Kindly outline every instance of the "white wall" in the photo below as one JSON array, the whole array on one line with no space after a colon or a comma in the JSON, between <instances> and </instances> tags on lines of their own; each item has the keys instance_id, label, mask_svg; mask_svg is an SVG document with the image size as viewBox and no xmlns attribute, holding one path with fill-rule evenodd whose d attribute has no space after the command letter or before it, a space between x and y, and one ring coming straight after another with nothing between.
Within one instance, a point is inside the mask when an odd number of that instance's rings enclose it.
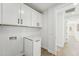
<instances>
[{"instance_id":1,"label":"white wall","mask_svg":"<svg viewBox=\"0 0 79 59\"><path fill-rule=\"evenodd\" d=\"M64 13L62 9L61 8L58 12L57 10L56 21L56 45L59 47L64 47Z\"/></svg>"},{"instance_id":2,"label":"white wall","mask_svg":"<svg viewBox=\"0 0 79 59\"><path fill-rule=\"evenodd\" d=\"M42 24L43 22L42 27L42 33L41 31L42 37L42 48L48 49L48 12L47 11L43 13L43 17Z\"/></svg>"},{"instance_id":3,"label":"white wall","mask_svg":"<svg viewBox=\"0 0 79 59\"><path fill-rule=\"evenodd\" d=\"M66 4L59 5L54 7L50 7L48 10L45 11L45 12L43 13L43 27L42 30L43 30L42 35L43 35L43 43L42 44L43 45L43 48L47 46L48 51L51 52L53 51L56 50L56 45L59 45L59 46L64 46L64 22L63 19L62 19L63 13L61 13L63 11L61 10L61 11L58 16L60 16L60 17L57 17L56 11L60 10L60 8L63 8ZM47 44L45 42L47 42ZM62 15L61 15L62 14ZM57 18L58 18L58 19ZM60 18L60 19L59 19Z\"/></svg>"},{"instance_id":4,"label":"white wall","mask_svg":"<svg viewBox=\"0 0 79 59\"><path fill-rule=\"evenodd\" d=\"M22 40L25 35L26 37L32 35L36 35L34 34L39 35L40 35L40 29L36 28L20 27L12 26L0 26L0 55L7 55L5 56L10 55L8 56L13 55L20 55L18 53L24 52L23 51L23 44L22 41L24 40ZM10 39L8 38L13 36L17 36L18 40L17 38L17 42L16 40L8 40Z\"/></svg>"},{"instance_id":5,"label":"white wall","mask_svg":"<svg viewBox=\"0 0 79 59\"><path fill-rule=\"evenodd\" d=\"M43 40L42 38L42 44L43 48L48 49L48 50L51 54L55 49L55 45L56 35L56 25L55 21L56 23L55 18L55 11L53 7L51 8L50 8L44 12L43 13L43 25L42 32L42 36Z\"/></svg>"},{"instance_id":6,"label":"white wall","mask_svg":"<svg viewBox=\"0 0 79 59\"><path fill-rule=\"evenodd\" d=\"M51 52L55 50L56 40L56 24L55 15L55 11L53 7L52 6L49 10L48 8L48 48L49 52Z\"/></svg>"}]
</instances>

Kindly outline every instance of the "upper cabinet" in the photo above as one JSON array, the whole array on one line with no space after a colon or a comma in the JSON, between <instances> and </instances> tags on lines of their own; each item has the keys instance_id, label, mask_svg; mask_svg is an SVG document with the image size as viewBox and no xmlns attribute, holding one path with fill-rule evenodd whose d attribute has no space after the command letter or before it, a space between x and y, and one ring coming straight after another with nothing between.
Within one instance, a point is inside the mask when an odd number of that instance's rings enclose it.
<instances>
[{"instance_id":1,"label":"upper cabinet","mask_svg":"<svg viewBox=\"0 0 79 59\"><path fill-rule=\"evenodd\" d=\"M2 11L3 9L2 20L2 24L14 25L18 25L20 22L20 4L18 3L3 3L2 7L3 7Z\"/></svg>"},{"instance_id":2,"label":"upper cabinet","mask_svg":"<svg viewBox=\"0 0 79 59\"><path fill-rule=\"evenodd\" d=\"M1 2L0 4L0 25L1 23Z\"/></svg>"},{"instance_id":3,"label":"upper cabinet","mask_svg":"<svg viewBox=\"0 0 79 59\"><path fill-rule=\"evenodd\" d=\"M32 26L37 27L41 27L41 25L42 15L38 12L32 9Z\"/></svg>"},{"instance_id":4,"label":"upper cabinet","mask_svg":"<svg viewBox=\"0 0 79 59\"><path fill-rule=\"evenodd\" d=\"M24 4L21 4L21 24L24 26L31 26L31 8Z\"/></svg>"},{"instance_id":5,"label":"upper cabinet","mask_svg":"<svg viewBox=\"0 0 79 59\"><path fill-rule=\"evenodd\" d=\"M37 19L38 13L36 11L32 9L32 26L36 27L37 25L37 21L38 17Z\"/></svg>"},{"instance_id":6,"label":"upper cabinet","mask_svg":"<svg viewBox=\"0 0 79 59\"><path fill-rule=\"evenodd\" d=\"M43 15L39 13L38 12L38 17L37 21L38 19L38 24L36 24L40 27L42 27L42 17Z\"/></svg>"},{"instance_id":7,"label":"upper cabinet","mask_svg":"<svg viewBox=\"0 0 79 59\"><path fill-rule=\"evenodd\" d=\"M41 26L42 15L38 12L36 11L24 4L18 3L3 3L2 6L2 24L9 25L15 25L24 26L37 27L41 27L42 25ZM0 18L1 18L1 17L0 16Z\"/></svg>"}]
</instances>

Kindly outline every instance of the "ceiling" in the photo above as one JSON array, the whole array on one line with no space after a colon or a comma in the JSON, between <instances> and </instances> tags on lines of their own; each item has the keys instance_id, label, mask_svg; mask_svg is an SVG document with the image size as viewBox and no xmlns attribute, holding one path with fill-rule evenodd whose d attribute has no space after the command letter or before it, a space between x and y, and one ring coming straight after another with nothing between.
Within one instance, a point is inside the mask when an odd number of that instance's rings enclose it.
<instances>
[{"instance_id":1,"label":"ceiling","mask_svg":"<svg viewBox=\"0 0 79 59\"><path fill-rule=\"evenodd\" d=\"M42 12L41 13L46 10L52 6L55 6L59 4L60 3L24 3L26 4L32 8L38 11L38 12Z\"/></svg>"}]
</instances>

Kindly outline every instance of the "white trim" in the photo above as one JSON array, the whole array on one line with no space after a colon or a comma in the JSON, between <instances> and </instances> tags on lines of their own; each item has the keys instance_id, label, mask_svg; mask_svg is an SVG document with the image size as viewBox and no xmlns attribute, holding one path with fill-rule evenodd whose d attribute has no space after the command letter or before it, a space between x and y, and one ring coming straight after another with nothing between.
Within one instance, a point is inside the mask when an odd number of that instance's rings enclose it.
<instances>
[{"instance_id":1,"label":"white trim","mask_svg":"<svg viewBox=\"0 0 79 59\"><path fill-rule=\"evenodd\" d=\"M25 54L23 53L19 54L15 56L23 56Z\"/></svg>"},{"instance_id":2,"label":"white trim","mask_svg":"<svg viewBox=\"0 0 79 59\"><path fill-rule=\"evenodd\" d=\"M48 48L44 46L40 47L48 50Z\"/></svg>"},{"instance_id":3,"label":"white trim","mask_svg":"<svg viewBox=\"0 0 79 59\"><path fill-rule=\"evenodd\" d=\"M57 44L56 47L60 47L63 48L64 46L65 45Z\"/></svg>"}]
</instances>

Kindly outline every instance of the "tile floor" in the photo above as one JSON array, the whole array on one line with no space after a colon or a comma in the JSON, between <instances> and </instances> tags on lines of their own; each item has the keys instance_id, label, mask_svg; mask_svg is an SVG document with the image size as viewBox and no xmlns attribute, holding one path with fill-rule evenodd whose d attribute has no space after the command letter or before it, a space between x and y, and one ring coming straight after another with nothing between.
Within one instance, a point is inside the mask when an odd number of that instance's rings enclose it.
<instances>
[{"instance_id":1,"label":"tile floor","mask_svg":"<svg viewBox=\"0 0 79 59\"><path fill-rule=\"evenodd\" d=\"M77 41L77 40L74 36L70 36L70 37L66 43L64 44L64 48L60 50L62 51L59 53L62 53L63 56L79 56L79 41Z\"/></svg>"}]
</instances>

